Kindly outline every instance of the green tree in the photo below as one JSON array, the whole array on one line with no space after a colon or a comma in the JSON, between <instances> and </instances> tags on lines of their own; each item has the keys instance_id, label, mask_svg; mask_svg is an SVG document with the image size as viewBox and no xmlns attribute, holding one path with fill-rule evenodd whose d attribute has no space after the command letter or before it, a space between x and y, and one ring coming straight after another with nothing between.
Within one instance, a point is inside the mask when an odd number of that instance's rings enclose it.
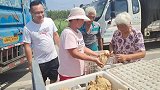
<instances>
[{"instance_id":1,"label":"green tree","mask_svg":"<svg viewBox=\"0 0 160 90\"><path fill-rule=\"evenodd\" d=\"M69 10L62 10L60 11L49 11L47 12L47 16L51 18L55 23L58 29L58 31L59 35L60 35L62 31L66 26L67 28L68 22L66 20L69 14Z\"/></svg>"}]
</instances>

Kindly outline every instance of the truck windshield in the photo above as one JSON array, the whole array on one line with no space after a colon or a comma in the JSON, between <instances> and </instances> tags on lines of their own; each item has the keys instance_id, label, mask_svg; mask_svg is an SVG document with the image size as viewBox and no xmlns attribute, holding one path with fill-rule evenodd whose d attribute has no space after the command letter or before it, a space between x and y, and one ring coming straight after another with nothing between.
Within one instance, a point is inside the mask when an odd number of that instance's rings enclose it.
<instances>
[{"instance_id":1,"label":"truck windshield","mask_svg":"<svg viewBox=\"0 0 160 90\"><path fill-rule=\"evenodd\" d=\"M93 2L89 5L95 7L97 14L95 20L96 21L98 21L100 18L102 14L107 2L109 1L107 0L97 0Z\"/></svg>"}]
</instances>

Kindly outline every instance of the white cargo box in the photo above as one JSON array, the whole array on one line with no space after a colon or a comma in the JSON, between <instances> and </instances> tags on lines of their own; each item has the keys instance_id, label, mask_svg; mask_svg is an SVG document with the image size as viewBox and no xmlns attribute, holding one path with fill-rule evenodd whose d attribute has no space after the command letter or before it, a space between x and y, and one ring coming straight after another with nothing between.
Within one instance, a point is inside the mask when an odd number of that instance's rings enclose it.
<instances>
[{"instance_id":1,"label":"white cargo box","mask_svg":"<svg viewBox=\"0 0 160 90\"><path fill-rule=\"evenodd\" d=\"M119 66L114 68L108 69L107 72L108 74L113 76L115 78L120 81L122 81L128 84L127 86L131 87L133 88L134 86L134 90L160 90L160 57L159 59L149 60L150 61L144 60L143 60L136 62L124 65Z\"/></svg>"},{"instance_id":2,"label":"white cargo box","mask_svg":"<svg viewBox=\"0 0 160 90\"><path fill-rule=\"evenodd\" d=\"M88 82L92 81L90 80L95 80L97 75L100 75L104 77L110 81L112 85L112 90L129 90L131 89L127 86L126 85L124 82L121 82L115 79L115 78L108 74L104 71L102 71L94 73L79 77L68 80L62 81L56 83L50 84L46 86L46 90L61 90L63 88L70 88L68 89L63 89L66 90L86 90L86 87L80 87L80 84L83 84L84 86L88 85Z\"/></svg>"}]
</instances>

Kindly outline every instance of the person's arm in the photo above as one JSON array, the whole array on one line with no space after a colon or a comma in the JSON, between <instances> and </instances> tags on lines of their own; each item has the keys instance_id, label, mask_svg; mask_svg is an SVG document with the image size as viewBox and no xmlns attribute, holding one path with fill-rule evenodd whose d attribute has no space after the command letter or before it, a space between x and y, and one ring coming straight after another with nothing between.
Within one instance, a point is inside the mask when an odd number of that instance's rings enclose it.
<instances>
[{"instance_id":1,"label":"person's arm","mask_svg":"<svg viewBox=\"0 0 160 90\"><path fill-rule=\"evenodd\" d=\"M50 18L51 21L53 26L53 39L56 45L59 47L60 41L59 34L57 32L58 30L53 20Z\"/></svg>"},{"instance_id":2,"label":"person's arm","mask_svg":"<svg viewBox=\"0 0 160 90\"><path fill-rule=\"evenodd\" d=\"M99 56L99 54L93 51L85 46L84 48L84 52L89 55L97 57Z\"/></svg>"},{"instance_id":3,"label":"person's arm","mask_svg":"<svg viewBox=\"0 0 160 90\"><path fill-rule=\"evenodd\" d=\"M24 48L26 57L28 61L29 69L30 73L32 69L32 51L29 43L24 43Z\"/></svg>"},{"instance_id":4,"label":"person's arm","mask_svg":"<svg viewBox=\"0 0 160 90\"><path fill-rule=\"evenodd\" d=\"M99 37L98 40L98 45L100 50L103 50L103 41L101 37Z\"/></svg>"},{"instance_id":5,"label":"person's arm","mask_svg":"<svg viewBox=\"0 0 160 90\"><path fill-rule=\"evenodd\" d=\"M144 50L141 51L133 54L129 54L128 57L128 59L135 59L144 58L146 53L146 51Z\"/></svg>"},{"instance_id":6,"label":"person's arm","mask_svg":"<svg viewBox=\"0 0 160 90\"><path fill-rule=\"evenodd\" d=\"M109 50L111 56L113 53L113 47L111 41L109 45Z\"/></svg>"},{"instance_id":7,"label":"person's arm","mask_svg":"<svg viewBox=\"0 0 160 90\"><path fill-rule=\"evenodd\" d=\"M135 60L140 58L144 58L146 53L146 51L144 49L143 51L137 52L133 54L126 54L128 55L122 54L116 54L116 57L119 62L122 62L130 60Z\"/></svg>"},{"instance_id":8,"label":"person's arm","mask_svg":"<svg viewBox=\"0 0 160 90\"><path fill-rule=\"evenodd\" d=\"M97 36L98 44L99 50L103 50L103 41L102 34L100 26L99 27L99 31L96 36Z\"/></svg>"},{"instance_id":9,"label":"person's arm","mask_svg":"<svg viewBox=\"0 0 160 90\"><path fill-rule=\"evenodd\" d=\"M96 63L98 66L103 67L104 66L102 62L100 62L100 60L98 58L90 56L84 53L81 53L75 48L71 49L68 49L68 51L72 57L79 59L88 61L92 61Z\"/></svg>"},{"instance_id":10,"label":"person's arm","mask_svg":"<svg viewBox=\"0 0 160 90\"><path fill-rule=\"evenodd\" d=\"M134 59L132 60L136 59L134 60L141 58L143 58L145 56L146 52L147 51L143 50L142 51L132 54L126 54L128 55L122 54L116 54L116 59L120 62L129 61L127 60L131 60ZM110 55L112 55L113 54L113 50L112 43L110 43L109 46Z\"/></svg>"},{"instance_id":11,"label":"person's arm","mask_svg":"<svg viewBox=\"0 0 160 90\"><path fill-rule=\"evenodd\" d=\"M53 33L53 38L57 46L59 47L60 41L59 34L56 32Z\"/></svg>"}]
</instances>

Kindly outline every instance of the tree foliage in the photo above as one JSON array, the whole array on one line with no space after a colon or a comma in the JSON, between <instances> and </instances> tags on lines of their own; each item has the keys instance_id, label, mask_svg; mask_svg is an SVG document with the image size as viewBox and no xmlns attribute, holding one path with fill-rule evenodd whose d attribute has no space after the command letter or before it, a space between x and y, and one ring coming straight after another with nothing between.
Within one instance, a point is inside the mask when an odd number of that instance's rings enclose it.
<instances>
[{"instance_id":1,"label":"tree foliage","mask_svg":"<svg viewBox=\"0 0 160 90\"><path fill-rule=\"evenodd\" d=\"M57 11L48 11L47 14L48 17L52 18L52 20L63 19L67 19L67 18L69 14L69 10L63 10L59 11L55 10Z\"/></svg>"},{"instance_id":2,"label":"tree foliage","mask_svg":"<svg viewBox=\"0 0 160 90\"><path fill-rule=\"evenodd\" d=\"M58 31L59 35L60 35L64 28L68 26L68 22L66 20L69 14L69 10L62 10L60 11L47 11L47 17L50 17L54 22L58 29Z\"/></svg>"}]
</instances>

